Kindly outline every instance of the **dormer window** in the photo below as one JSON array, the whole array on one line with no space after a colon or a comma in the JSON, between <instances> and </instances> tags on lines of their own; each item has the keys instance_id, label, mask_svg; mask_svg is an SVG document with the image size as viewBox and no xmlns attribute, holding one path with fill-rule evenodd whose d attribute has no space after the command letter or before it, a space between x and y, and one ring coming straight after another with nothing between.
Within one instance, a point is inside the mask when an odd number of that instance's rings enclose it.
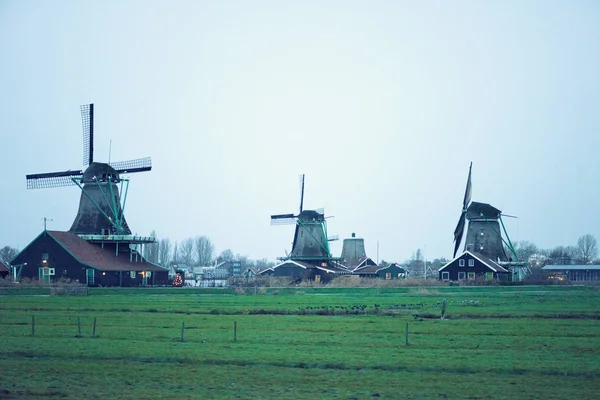
<instances>
[{"instance_id":1,"label":"dormer window","mask_svg":"<svg viewBox=\"0 0 600 400\"><path fill-rule=\"evenodd\" d=\"M465 261L464 259L460 259L459 262L459 267L464 267L465 265Z\"/></svg>"},{"instance_id":2,"label":"dormer window","mask_svg":"<svg viewBox=\"0 0 600 400\"><path fill-rule=\"evenodd\" d=\"M474 267L474 259L469 259L468 262L468 266L470 267Z\"/></svg>"}]
</instances>

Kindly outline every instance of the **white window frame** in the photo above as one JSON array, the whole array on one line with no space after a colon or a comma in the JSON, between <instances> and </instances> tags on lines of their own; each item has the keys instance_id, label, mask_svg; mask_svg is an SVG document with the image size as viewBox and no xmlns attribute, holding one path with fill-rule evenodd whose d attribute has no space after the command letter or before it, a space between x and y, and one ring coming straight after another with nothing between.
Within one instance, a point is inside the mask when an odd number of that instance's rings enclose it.
<instances>
[{"instance_id":1,"label":"white window frame","mask_svg":"<svg viewBox=\"0 0 600 400\"><path fill-rule=\"evenodd\" d=\"M474 267L474 259L469 259L468 262L468 266L470 267Z\"/></svg>"},{"instance_id":2,"label":"white window frame","mask_svg":"<svg viewBox=\"0 0 600 400\"><path fill-rule=\"evenodd\" d=\"M467 275L468 280L475 280L476 276L475 272L468 272Z\"/></svg>"},{"instance_id":3,"label":"white window frame","mask_svg":"<svg viewBox=\"0 0 600 400\"><path fill-rule=\"evenodd\" d=\"M459 267L464 267L465 265L465 260L463 259L459 259Z\"/></svg>"},{"instance_id":4,"label":"white window frame","mask_svg":"<svg viewBox=\"0 0 600 400\"><path fill-rule=\"evenodd\" d=\"M458 280L466 280L466 272L458 272ZM462 279L461 277L462 275Z\"/></svg>"},{"instance_id":5,"label":"white window frame","mask_svg":"<svg viewBox=\"0 0 600 400\"><path fill-rule=\"evenodd\" d=\"M449 272L445 271L442 271L442 280L449 280Z\"/></svg>"}]
</instances>

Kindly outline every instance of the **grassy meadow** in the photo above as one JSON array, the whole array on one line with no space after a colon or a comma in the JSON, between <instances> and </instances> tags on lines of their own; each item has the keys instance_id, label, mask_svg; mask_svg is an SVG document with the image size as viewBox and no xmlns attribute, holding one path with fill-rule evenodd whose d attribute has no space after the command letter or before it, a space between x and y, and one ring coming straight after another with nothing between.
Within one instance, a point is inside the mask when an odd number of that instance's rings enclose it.
<instances>
[{"instance_id":1,"label":"grassy meadow","mask_svg":"<svg viewBox=\"0 0 600 400\"><path fill-rule=\"evenodd\" d=\"M140 289L91 288L89 296L51 296L43 289L20 290L7 288L0 291L0 399L64 398L181 399L191 398L258 399L310 399L317 398L362 399L382 398L397 399L598 399L600 392L600 292L589 286L494 286L486 287L291 288L238 291L219 289L166 288ZM446 300L445 319L441 319L442 301ZM96 337L91 335L96 318Z\"/></svg>"}]
</instances>

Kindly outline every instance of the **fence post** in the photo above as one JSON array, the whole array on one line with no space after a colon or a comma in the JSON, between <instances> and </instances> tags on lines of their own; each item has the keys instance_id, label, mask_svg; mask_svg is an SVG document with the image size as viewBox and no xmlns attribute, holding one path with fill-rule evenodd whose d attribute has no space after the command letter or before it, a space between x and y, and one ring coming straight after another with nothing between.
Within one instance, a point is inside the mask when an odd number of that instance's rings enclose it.
<instances>
[{"instance_id":1,"label":"fence post","mask_svg":"<svg viewBox=\"0 0 600 400\"><path fill-rule=\"evenodd\" d=\"M405 345L408 346L409 344L409 337L408 322L406 323L405 336Z\"/></svg>"},{"instance_id":2,"label":"fence post","mask_svg":"<svg viewBox=\"0 0 600 400\"><path fill-rule=\"evenodd\" d=\"M92 336L93 338L96 337L96 317L94 317L93 326Z\"/></svg>"},{"instance_id":3,"label":"fence post","mask_svg":"<svg viewBox=\"0 0 600 400\"><path fill-rule=\"evenodd\" d=\"M181 333L181 342L184 342L184 336L185 324L186 323L182 322Z\"/></svg>"},{"instance_id":4,"label":"fence post","mask_svg":"<svg viewBox=\"0 0 600 400\"><path fill-rule=\"evenodd\" d=\"M237 332L237 323L238 322L234 321L234 342L236 342Z\"/></svg>"},{"instance_id":5,"label":"fence post","mask_svg":"<svg viewBox=\"0 0 600 400\"><path fill-rule=\"evenodd\" d=\"M35 322L34 317L32 314L31 321L31 335L34 336L35 332Z\"/></svg>"},{"instance_id":6,"label":"fence post","mask_svg":"<svg viewBox=\"0 0 600 400\"><path fill-rule=\"evenodd\" d=\"M80 317L77 317L78 329L78 333L76 337L81 337L81 330Z\"/></svg>"}]
</instances>

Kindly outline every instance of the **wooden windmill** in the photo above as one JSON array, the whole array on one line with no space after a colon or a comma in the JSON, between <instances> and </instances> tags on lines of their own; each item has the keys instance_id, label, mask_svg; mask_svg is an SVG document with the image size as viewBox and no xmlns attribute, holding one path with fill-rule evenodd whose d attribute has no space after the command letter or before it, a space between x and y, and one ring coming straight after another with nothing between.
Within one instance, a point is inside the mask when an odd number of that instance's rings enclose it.
<instances>
[{"instance_id":1,"label":"wooden windmill","mask_svg":"<svg viewBox=\"0 0 600 400\"><path fill-rule=\"evenodd\" d=\"M130 235L131 231L125 219L124 211L129 181L120 175L148 171L152 169L150 157L126 161L103 163L94 161L94 104L81 105L81 110L83 129L83 166L86 170L69 170L65 171L26 175L27 189L49 188L76 185L81 189L81 194L78 212L72 225L70 231L76 234L97 235ZM123 199L119 194L124 192Z\"/></svg>"},{"instance_id":2,"label":"wooden windmill","mask_svg":"<svg viewBox=\"0 0 600 400\"><path fill-rule=\"evenodd\" d=\"M475 252L483 255L494 261L510 261L506 253L503 244L510 250L514 261L517 261L517 256L512 243L509 238L502 220L502 216L516 218L512 216L503 214L500 210L487 203L471 202L471 174L472 164L471 162L463 202L463 206L459 220L454 232L454 239L455 243L454 252L455 257L460 246L464 232L466 221L468 220L467 232L464 249L466 251ZM506 239L502 237L501 230L505 233Z\"/></svg>"},{"instance_id":3,"label":"wooden windmill","mask_svg":"<svg viewBox=\"0 0 600 400\"><path fill-rule=\"evenodd\" d=\"M333 259L329 247L329 241L338 240L338 236L332 237L328 237L327 232L327 224L323 209L307 210L303 210L304 188L304 175L301 175L300 180L301 188L300 205L298 214L292 214L294 213L271 215L271 225L296 224L291 254L281 259L288 259L302 261L324 261Z\"/></svg>"}]
</instances>

